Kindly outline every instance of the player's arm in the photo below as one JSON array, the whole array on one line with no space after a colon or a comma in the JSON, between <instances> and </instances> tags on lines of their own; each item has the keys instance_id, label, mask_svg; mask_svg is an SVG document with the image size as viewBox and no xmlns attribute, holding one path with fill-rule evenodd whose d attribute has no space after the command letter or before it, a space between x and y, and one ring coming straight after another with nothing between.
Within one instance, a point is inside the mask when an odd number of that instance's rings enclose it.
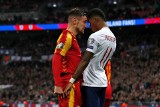
<instances>
[{"instance_id":1,"label":"player's arm","mask_svg":"<svg viewBox=\"0 0 160 107\"><path fill-rule=\"evenodd\" d=\"M62 56L59 54L54 54L54 56L52 60L52 70L55 84L55 86L57 86L61 87L62 85L60 74L61 72L61 68Z\"/></svg>"},{"instance_id":2,"label":"player's arm","mask_svg":"<svg viewBox=\"0 0 160 107\"><path fill-rule=\"evenodd\" d=\"M60 75L61 73L61 66L62 56L59 54L54 54L54 56L52 60L52 70L55 84L54 89L54 93L58 95L62 95L63 94L62 83Z\"/></svg>"},{"instance_id":3,"label":"player's arm","mask_svg":"<svg viewBox=\"0 0 160 107\"><path fill-rule=\"evenodd\" d=\"M65 96L67 96L68 95L71 88L74 83L80 76L83 72L90 61L94 54L94 53L87 51L86 50L77 68L75 72L72 76L72 77L69 81L69 82L64 91Z\"/></svg>"},{"instance_id":4,"label":"player's arm","mask_svg":"<svg viewBox=\"0 0 160 107\"><path fill-rule=\"evenodd\" d=\"M64 33L62 33L64 34L60 36L58 43L55 50L55 53L52 60L52 70L55 83L55 85L54 92L58 94L62 94L63 93L62 86L62 81L60 76L62 68L62 61L65 56L67 52L70 48L72 44L72 39L71 35L66 32Z\"/></svg>"},{"instance_id":5,"label":"player's arm","mask_svg":"<svg viewBox=\"0 0 160 107\"><path fill-rule=\"evenodd\" d=\"M87 48L78 66L75 72L72 77L69 81L69 83L66 87L64 91L65 94L67 95L73 84L80 76L83 72L94 55L94 54L97 50L97 42L93 39L95 38L89 38L88 41Z\"/></svg>"},{"instance_id":6,"label":"player's arm","mask_svg":"<svg viewBox=\"0 0 160 107\"><path fill-rule=\"evenodd\" d=\"M90 61L90 60L93 56L94 54L97 50L97 44L98 44L92 36L91 34L91 37L88 39L87 48L78 66L75 72L69 82L73 84L83 72Z\"/></svg>"},{"instance_id":7,"label":"player's arm","mask_svg":"<svg viewBox=\"0 0 160 107\"><path fill-rule=\"evenodd\" d=\"M72 77L73 78L76 80L78 79L83 72L90 61L94 54L94 53L87 51L86 50L76 70Z\"/></svg>"}]
</instances>

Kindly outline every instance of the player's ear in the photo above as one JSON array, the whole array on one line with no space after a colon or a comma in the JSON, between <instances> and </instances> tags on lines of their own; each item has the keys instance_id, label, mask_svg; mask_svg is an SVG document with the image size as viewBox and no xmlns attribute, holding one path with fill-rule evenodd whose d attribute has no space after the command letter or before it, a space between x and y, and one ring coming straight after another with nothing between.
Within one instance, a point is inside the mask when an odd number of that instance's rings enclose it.
<instances>
[{"instance_id":1,"label":"player's ear","mask_svg":"<svg viewBox=\"0 0 160 107\"><path fill-rule=\"evenodd\" d=\"M94 21L97 22L99 21L99 18L98 17L94 17Z\"/></svg>"},{"instance_id":2,"label":"player's ear","mask_svg":"<svg viewBox=\"0 0 160 107\"><path fill-rule=\"evenodd\" d=\"M78 21L76 17L73 17L72 19L72 23L75 25L77 22Z\"/></svg>"}]
</instances>

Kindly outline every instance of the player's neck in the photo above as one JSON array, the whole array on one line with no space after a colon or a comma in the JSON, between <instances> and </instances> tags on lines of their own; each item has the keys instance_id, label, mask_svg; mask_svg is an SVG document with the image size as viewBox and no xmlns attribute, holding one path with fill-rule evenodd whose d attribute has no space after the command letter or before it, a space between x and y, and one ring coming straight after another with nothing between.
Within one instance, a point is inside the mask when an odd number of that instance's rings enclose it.
<instances>
[{"instance_id":1,"label":"player's neck","mask_svg":"<svg viewBox=\"0 0 160 107\"><path fill-rule=\"evenodd\" d=\"M98 26L98 30L102 29L104 27L109 27L103 22L99 22L101 23L97 24Z\"/></svg>"},{"instance_id":2,"label":"player's neck","mask_svg":"<svg viewBox=\"0 0 160 107\"><path fill-rule=\"evenodd\" d=\"M75 28L68 26L66 30L67 30L72 33L72 35L76 36L77 34L77 30L76 32Z\"/></svg>"}]
</instances>

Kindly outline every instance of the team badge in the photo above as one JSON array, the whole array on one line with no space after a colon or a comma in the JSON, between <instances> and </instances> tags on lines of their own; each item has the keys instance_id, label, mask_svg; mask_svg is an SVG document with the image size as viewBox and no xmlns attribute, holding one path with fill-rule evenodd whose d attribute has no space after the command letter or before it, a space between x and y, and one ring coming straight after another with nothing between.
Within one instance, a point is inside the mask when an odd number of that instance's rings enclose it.
<instances>
[{"instance_id":1,"label":"team badge","mask_svg":"<svg viewBox=\"0 0 160 107\"><path fill-rule=\"evenodd\" d=\"M62 49L64 45L62 42L60 43L55 47L58 49Z\"/></svg>"},{"instance_id":2,"label":"team badge","mask_svg":"<svg viewBox=\"0 0 160 107\"><path fill-rule=\"evenodd\" d=\"M93 45L95 42L94 38L89 38L88 40L88 44L87 48L92 49L94 48Z\"/></svg>"},{"instance_id":3,"label":"team badge","mask_svg":"<svg viewBox=\"0 0 160 107\"><path fill-rule=\"evenodd\" d=\"M89 38L88 43L89 44L93 44L95 42L94 38Z\"/></svg>"},{"instance_id":4,"label":"team badge","mask_svg":"<svg viewBox=\"0 0 160 107\"><path fill-rule=\"evenodd\" d=\"M87 48L92 49L93 49L93 46L87 46Z\"/></svg>"}]
</instances>

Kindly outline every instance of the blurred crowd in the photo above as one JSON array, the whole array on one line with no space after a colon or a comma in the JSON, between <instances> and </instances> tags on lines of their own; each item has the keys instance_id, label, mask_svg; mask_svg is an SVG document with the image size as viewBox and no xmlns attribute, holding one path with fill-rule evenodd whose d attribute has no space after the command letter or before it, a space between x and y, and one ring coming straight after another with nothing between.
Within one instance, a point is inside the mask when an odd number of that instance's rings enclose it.
<instances>
[{"instance_id":1,"label":"blurred crowd","mask_svg":"<svg viewBox=\"0 0 160 107\"><path fill-rule=\"evenodd\" d=\"M38 103L53 101L57 103L57 97L53 94L53 90L54 84L51 68L51 60L38 60L44 55L52 55L54 51L56 45L56 41L61 31L52 31L32 32L28 33L16 32L10 34L8 33L0 35L0 73L1 71L0 80L0 100L4 101L7 103L14 102L21 103L27 101ZM131 31L120 31L124 33L116 33L117 41L117 48L113 58L112 59L112 80L113 94L112 101L126 102L129 103L136 101L147 102L155 101L156 102L160 102L160 58L160 39L159 34L149 32L145 33L143 31L139 34L135 32L136 33L128 33ZM67 22L66 17L68 11L67 10L73 7L79 7L86 11L91 8L96 7L100 7L105 13L108 20L115 20L124 19L139 18L160 17L160 0L93 0L89 0L85 1L81 0L34 0L30 1L26 0L0 0L0 24L14 24L37 23L63 23ZM25 56L32 56L33 58L29 61L10 61L7 63L3 63L4 59L4 56L12 56L10 55ZM90 31L86 30L87 34L84 36L77 36L78 41L80 45L82 52L84 51ZM2 87L2 85L10 85L10 87Z\"/></svg>"},{"instance_id":2,"label":"blurred crowd","mask_svg":"<svg viewBox=\"0 0 160 107\"><path fill-rule=\"evenodd\" d=\"M117 35L117 48L113 58L112 59L112 79L111 81L113 89L113 94L112 101L126 102L130 103L135 101L148 102L153 101L160 102L160 84L159 80L160 76L160 51L159 34L153 34L148 32L146 33L142 32L141 34L128 34L127 35L125 31L124 35ZM47 60L47 61L35 61L13 61L7 64L3 65L3 63L0 64L0 73L1 71L0 80L0 85L12 85L10 88L0 89L0 100L7 102L18 102L29 101L39 103L51 101L57 102L57 97L53 94L53 90L54 84L51 68L51 61ZM57 37L59 36L54 34L50 35L50 36L46 34L45 36L39 35L39 39L37 36L18 36L18 38L15 37L15 41L12 39L7 39L1 38L0 47L4 46L3 49L13 49L14 53L10 54L12 55L16 54L21 55L27 55L23 53L28 53L26 54L34 56L34 49L36 49L38 54L35 55L38 56L45 54L52 54L54 49ZM84 36L80 37L78 36L77 38L79 42L81 49L85 48L88 36ZM20 51L14 51L14 50L22 50ZM1 56L1 62L3 59ZM6 54L1 54L2 56ZM18 41L16 40L21 39Z\"/></svg>"},{"instance_id":3,"label":"blurred crowd","mask_svg":"<svg viewBox=\"0 0 160 107\"><path fill-rule=\"evenodd\" d=\"M11 35L9 34L5 36L1 35L0 38L0 54L4 54L24 56L33 56L37 57L43 55L47 55L53 53L54 47L56 43L56 39L58 36L58 34L54 35L45 32L45 31L43 32L37 32L37 34L35 35L31 33L29 34L24 35L20 33L20 34ZM5 42L8 41L10 42Z\"/></svg>"},{"instance_id":4,"label":"blurred crowd","mask_svg":"<svg viewBox=\"0 0 160 107\"><path fill-rule=\"evenodd\" d=\"M93 0L95 1L89 0L85 1L79 0L34 0L31 1L25 0L14 0L1 0L0 3L0 24L25 24L30 23L34 24L39 23L66 23L67 21L66 16L69 9L73 7L79 7L86 11L92 8L97 7L101 8L105 13L107 18L107 20L118 20L123 19L140 18L159 17L160 15L160 1L158 0L132 0L131 2L127 0Z\"/></svg>"},{"instance_id":5,"label":"blurred crowd","mask_svg":"<svg viewBox=\"0 0 160 107\"><path fill-rule=\"evenodd\" d=\"M130 35L127 35L118 37L119 42L118 43L118 47L116 51L118 51L118 57L114 58L113 57L112 64L112 80L113 94L112 101L118 101L130 103L130 104L135 101L148 102L153 102L151 101L160 102L160 81L159 83L160 77L160 58L159 60L160 54L160 43L157 42L160 40L159 34L154 35L156 34L150 32L146 33L142 31L142 33Z\"/></svg>"},{"instance_id":6,"label":"blurred crowd","mask_svg":"<svg viewBox=\"0 0 160 107\"><path fill-rule=\"evenodd\" d=\"M41 62L32 61L30 62L15 62L11 63L6 66L0 66L1 75L0 76L0 84L4 84L4 85L8 84L9 85L14 85L12 86L4 89L0 89L0 100L5 102L6 103L22 103L25 101L31 102L34 103L46 103L50 101L52 101L56 102L56 97L53 93L53 77L52 75L50 62L40 63Z\"/></svg>"},{"instance_id":7,"label":"blurred crowd","mask_svg":"<svg viewBox=\"0 0 160 107\"><path fill-rule=\"evenodd\" d=\"M139 52L140 51L139 49L137 53L132 54L128 53L127 52L125 56L124 53L121 58L119 60L115 60L114 59L112 68L113 74L112 78L113 94L113 101L124 101L130 103L134 101L149 102L154 101L159 102L160 100L160 84L159 80L160 76L160 58L159 60L160 54L160 49L159 47L154 45L152 48L149 48L149 53L145 53L148 51L146 50L143 51L145 52Z\"/></svg>"}]
</instances>

